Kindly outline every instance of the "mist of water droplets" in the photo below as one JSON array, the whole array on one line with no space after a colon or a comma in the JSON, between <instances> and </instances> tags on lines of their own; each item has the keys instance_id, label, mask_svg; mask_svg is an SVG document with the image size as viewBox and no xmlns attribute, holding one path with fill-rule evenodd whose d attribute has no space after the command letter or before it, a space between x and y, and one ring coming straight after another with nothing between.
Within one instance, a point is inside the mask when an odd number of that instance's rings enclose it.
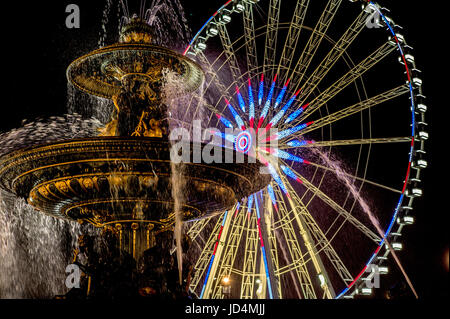
<instances>
[{"instance_id":1,"label":"mist of water droplets","mask_svg":"<svg viewBox=\"0 0 450 319\"><path fill-rule=\"evenodd\" d=\"M0 194L0 298L51 298L57 295L65 293L67 289L64 284L66 276L65 270L70 261L70 257L68 247L72 247L75 243L79 225L75 222L69 222L48 216L36 211L23 200L15 198L11 200L7 194Z\"/></svg>"}]
</instances>

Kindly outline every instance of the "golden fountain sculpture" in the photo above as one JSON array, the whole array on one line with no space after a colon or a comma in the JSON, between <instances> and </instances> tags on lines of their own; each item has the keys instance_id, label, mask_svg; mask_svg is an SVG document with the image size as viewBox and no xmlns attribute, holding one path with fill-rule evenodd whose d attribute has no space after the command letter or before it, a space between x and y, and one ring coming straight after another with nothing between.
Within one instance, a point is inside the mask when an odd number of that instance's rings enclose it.
<instances>
[{"instance_id":1,"label":"golden fountain sculpture","mask_svg":"<svg viewBox=\"0 0 450 319\"><path fill-rule=\"evenodd\" d=\"M37 210L55 217L91 224L115 236L118 247L137 260L145 253L158 246L167 236L166 232L173 229L175 221L175 202L173 196L173 164L170 157L171 144L168 138L168 126L166 120L167 107L163 104L165 73L170 72L176 74L179 95L197 90L204 78L203 71L195 62L169 49L152 44L152 29L145 21L134 17L121 31L119 43L95 50L75 60L67 69L67 78L78 89L92 95L112 100L115 106L111 120L101 131L98 136L83 139L69 140L17 150L0 158L0 187L5 190L25 199ZM179 181L182 200L178 206L184 220L206 217L232 208L238 200L260 190L270 182L270 176L260 174L261 163L245 156L245 163L184 163L180 175L175 177ZM192 153L195 143L186 142ZM159 291L153 283L150 291Z\"/></svg>"},{"instance_id":2,"label":"golden fountain sculpture","mask_svg":"<svg viewBox=\"0 0 450 319\"><path fill-rule=\"evenodd\" d=\"M161 121L166 113L166 107L162 104L164 72L174 72L177 76L177 83L179 83L178 94L184 94L196 90L201 84L204 77L201 68L191 60L171 50L152 44L152 28L140 18L133 18L122 30L119 43L104 47L79 58L70 65L67 71L68 80L76 87L86 93L113 100L115 107L113 119L101 132L100 136L130 136L163 137L167 132L167 127L163 127Z\"/></svg>"}]
</instances>

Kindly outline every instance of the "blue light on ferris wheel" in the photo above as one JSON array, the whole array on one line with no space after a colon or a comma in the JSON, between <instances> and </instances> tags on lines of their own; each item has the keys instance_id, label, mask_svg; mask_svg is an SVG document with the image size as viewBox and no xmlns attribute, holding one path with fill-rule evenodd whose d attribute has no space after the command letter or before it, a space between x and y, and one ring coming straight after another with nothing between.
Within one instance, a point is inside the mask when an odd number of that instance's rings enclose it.
<instances>
[{"instance_id":1,"label":"blue light on ferris wheel","mask_svg":"<svg viewBox=\"0 0 450 319\"><path fill-rule=\"evenodd\" d=\"M258 100L258 104L261 105L262 103L263 98L264 94L264 73L263 75L262 73L261 78L259 85Z\"/></svg>"},{"instance_id":2,"label":"blue light on ferris wheel","mask_svg":"<svg viewBox=\"0 0 450 319\"><path fill-rule=\"evenodd\" d=\"M278 96L274 105L274 108L277 108L282 101L285 94L287 90L287 87L290 81L290 79L288 79L288 80L284 86L283 87L279 95Z\"/></svg>"},{"instance_id":3,"label":"blue light on ferris wheel","mask_svg":"<svg viewBox=\"0 0 450 319\"><path fill-rule=\"evenodd\" d=\"M285 108L284 108L278 112L272 119L269 123L269 125L270 127L274 127L278 122L284 115L286 111L285 112Z\"/></svg>"},{"instance_id":4,"label":"blue light on ferris wheel","mask_svg":"<svg viewBox=\"0 0 450 319\"><path fill-rule=\"evenodd\" d=\"M278 207L276 201L276 200L274 192L273 187L269 184L267 188L269 196L271 200L273 205L278 212Z\"/></svg>"},{"instance_id":5,"label":"blue light on ferris wheel","mask_svg":"<svg viewBox=\"0 0 450 319\"><path fill-rule=\"evenodd\" d=\"M216 116L225 126L229 128L233 128L233 126L229 120L222 116L218 114L216 114Z\"/></svg>"},{"instance_id":6,"label":"blue light on ferris wheel","mask_svg":"<svg viewBox=\"0 0 450 319\"><path fill-rule=\"evenodd\" d=\"M244 111L245 113L245 103L243 98L240 92L238 87L236 85L236 91L238 99L239 105L243 113Z\"/></svg>"},{"instance_id":7,"label":"blue light on ferris wheel","mask_svg":"<svg viewBox=\"0 0 450 319\"><path fill-rule=\"evenodd\" d=\"M307 104L297 110L291 114L289 116L285 121L285 123L288 123L292 121L298 117L299 115L303 113L303 112L309 104Z\"/></svg>"},{"instance_id":8,"label":"blue light on ferris wheel","mask_svg":"<svg viewBox=\"0 0 450 319\"><path fill-rule=\"evenodd\" d=\"M250 127L253 127L253 124L255 116L255 107L253 93L250 77L248 80L248 87L249 105L249 113Z\"/></svg>"},{"instance_id":9,"label":"blue light on ferris wheel","mask_svg":"<svg viewBox=\"0 0 450 319\"><path fill-rule=\"evenodd\" d=\"M259 118L266 118L267 115L271 104L274 90L276 82L277 75L275 75L273 82L272 82L270 90L265 104L263 109L261 113L261 117Z\"/></svg>"},{"instance_id":10,"label":"blue light on ferris wheel","mask_svg":"<svg viewBox=\"0 0 450 319\"><path fill-rule=\"evenodd\" d=\"M279 112L274 116L270 122L272 127L274 127L278 122L284 115L290 106L291 106L295 99L295 96L293 96Z\"/></svg>"},{"instance_id":11,"label":"blue light on ferris wheel","mask_svg":"<svg viewBox=\"0 0 450 319\"><path fill-rule=\"evenodd\" d=\"M273 166L271 165L273 164L268 163L267 167L268 167L270 173L275 181L283 192L284 193L289 197L289 195L286 187L282 181L280 177Z\"/></svg>"},{"instance_id":12,"label":"blue light on ferris wheel","mask_svg":"<svg viewBox=\"0 0 450 319\"><path fill-rule=\"evenodd\" d=\"M283 172L289 177L301 183L301 181L297 175L296 175L294 171L287 166L283 165L280 166Z\"/></svg>"},{"instance_id":13,"label":"blue light on ferris wheel","mask_svg":"<svg viewBox=\"0 0 450 319\"><path fill-rule=\"evenodd\" d=\"M276 140L284 138L296 133L304 129L313 123L314 122L310 122L303 124L290 128L278 133L277 134L275 138L272 139L275 140Z\"/></svg>"},{"instance_id":14,"label":"blue light on ferris wheel","mask_svg":"<svg viewBox=\"0 0 450 319\"><path fill-rule=\"evenodd\" d=\"M234 216L235 218L237 214L238 214L240 206L240 202L238 202L236 206L235 213L234 212Z\"/></svg>"},{"instance_id":15,"label":"blue light on ferris wheel","mask_svg":"<svg viewBox=\"0 0 450 319\"><path fill-rule=\"evenodd\" d=\"M305 160L299 157L289 153L288 152L277 149L275 149L272 154L273 155L283 159L289 160L301 163L305 163Z\"/></svg>"},{"instance_id":16,"label":"blue light on ferris wheel","mask_svg":"<svg viewBox=\"0 0 450 319\"><path fill-rule=\"evenodd\" d=\"M289 108L293 103L295 100L301 89L299 89L288 101L282 109L275 115L270 122L270 126L273 127L277 124L279 120L283 117Z\"/></svg>"},{"instance_id":17,"label":"blue light on ferris wheel","mask_svg":"<svg viewBox=\"0 0 450 319\"><path fill-rule=\"evenodd\" d=\"M241 129L245 129L245 127L244 123L242 119L230 103L226 98L225 101L236 122L239 126Z\"/></svg>"},{"instance_id":18,"label":"blue light on ferris wheel","mask_svg":"<svg viewBox=\"0 0 450 319\"><path fill-rule=\"evenodd\" d=\"M286 143L288 146L295 147L299 147L312 143L310 142L305 140L301 141L297 140L293 140L291 141L290 141Z\"/></svg>"},{"instance_id":19,"label":"blue light on ferris wheel","mask_svg":"<svg viewBox=\"0 0 450 319\"><path fill-rule=\"evenodd\" d=\"M254 198L253 197L254 195L253 194L249 196L248 199L248 203L247 207L248 208L247 210L249 214L251 212L251 210L253 203Z\"/></svg>"},{"instance_id":20,"label":"blue light on ferris wheel","mask_svg":"<svg viewBox=\"0 0 450 319\"><path fill-rule=\"evenodd\" d=\"M275 148L262 148L260 149L270 154L279 158L280 158L297 162L307 164L311 163L299 157L289 153L285 151L280 150Z\"/></svg>"}]
</instances>

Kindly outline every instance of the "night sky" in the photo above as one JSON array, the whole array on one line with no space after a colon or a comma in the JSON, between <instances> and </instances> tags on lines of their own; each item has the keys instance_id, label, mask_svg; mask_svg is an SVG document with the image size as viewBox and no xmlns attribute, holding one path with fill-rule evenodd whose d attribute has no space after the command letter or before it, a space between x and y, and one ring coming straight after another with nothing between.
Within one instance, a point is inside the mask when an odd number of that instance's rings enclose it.
<instances>
[{"instance_id":1,"label":"night sky","mask_svg":"<svg viewBox=\"0 0 450 319\"><path fill-rule=\"evenodd\" d=\"M21 125L22 120L66 114L66 91L67 87L65 73L66 68L73 59L96 48L101 28L102 13L106 1L99 0L53 1L8 1L2 4L2 51L6 52L2 57L2 97L0 123L0 132L4 132ZM444 96L448 94L448 49L444 48L443 42L448 40L444 31L448 30L440 16L445 10L423 1L409 1L405 0L385 1L379 0L381 4L390 8L396 22L406 28L405 35L409 45L413 46L417 65L423 71L424 91L429 109L427 119L429 125L430 139L427 144L429 166L424 175L424 198L415 201L416 224L407 228L403 240L407 248L400 256L420 296L425 298L448 297L448 272L444 268L444 253L448 246L449 187L448 182L447 155L444 150L448 148L448 104ZM181 1L185 7L187 18L194 32L223 4L224 0ZM70 3L79 4L81 12L81 29L67 29L65 25L65 8ZM388 281L393 284L398 280L394 273Z\"/></svg>"}]
</instances>

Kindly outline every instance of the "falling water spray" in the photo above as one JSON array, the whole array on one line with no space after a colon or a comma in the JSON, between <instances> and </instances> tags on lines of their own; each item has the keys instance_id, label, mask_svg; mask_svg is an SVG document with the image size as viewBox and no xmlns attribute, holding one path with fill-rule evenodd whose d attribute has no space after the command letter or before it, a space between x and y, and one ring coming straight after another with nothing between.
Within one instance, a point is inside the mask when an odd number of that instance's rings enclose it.
<instances>
[{"instance_id":1,"label":"falling water spray","mask_svg":"<svg viewBox=\"0 0 450 319\"><path fill-rule=\"evenodd\" d=\"M183 197L182 199L183 186L182 175L180 171L182 170L181 164L176 164L172 162L171 166L172 174L171 183L172 181L172 196L174 200L175 226L174 231L174 235L176 243L176 248L177 260L179 275L179 282L181 286L182 284L183 260L182 242L183 230L183 214L182 207Z\"/></svg>"},{"instance_id":2,"label":"falling water spray","mask_svg":"<svg viewBox=\"0 0 450 319\"><path fill-rule=\"evenodd\" d=\"M184 200L183 194L185 187L183 177L183 163L176 163L171 159L171 178L172 196L174 204L175 223L174 232L179 278L179 284L182 285L183 259L182 241L183 235L183 210L182 208ZM171 115L174 109L178 109L177 99L173 97L177 95L177 93L180 89L182 82L175 72L171 72L168 70L164 70L163 73L164 74L163 89L165 99L164 101L168 106L168 110L167 119L170 120L172 116ZM172 97L170 100L166 97Z\"/></svg>"},{"instance_id":3,"label":"falling water spray","mask_svg":"<svg viewBox=\"0 0 450 319\"><path fill-rule=\"evenodd\" d=\"M312 152L320 156L321 159L331 168L338 178L340 180L345 183L345 184L352 195L358 202L361 207L366 214L373 225L386 244L409 286L416 298L418 298L418 295L398 256L397 255L387 239L383 230L378 220L371 210L367 202L363 199L361 195L352 181L337 162L330 159L327 155L316 148L312 148Z\"/></svg>"}]
</instances>

